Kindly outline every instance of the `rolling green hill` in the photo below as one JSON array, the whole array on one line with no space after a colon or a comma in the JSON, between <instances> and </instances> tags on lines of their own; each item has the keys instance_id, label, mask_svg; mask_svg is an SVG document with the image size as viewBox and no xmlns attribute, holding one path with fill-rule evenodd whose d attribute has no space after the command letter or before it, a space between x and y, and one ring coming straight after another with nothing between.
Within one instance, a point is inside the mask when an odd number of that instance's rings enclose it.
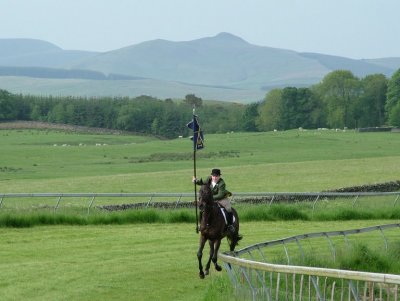
<instances>
[{"instance_id":1,"label":"rolling green hill","mask_svg":"<svg viewBox=\"0 0 400 301\"><path fill-rule=\"evenodd\" d=\"M340 69L349 70L359 77L374 73L382 73L389 76L400 67L399 58L372 60L359 60L313 53L300 53L289 50L253 45L229 33L221 33L213 37L207 37L195 40L174 42L165 40L153 40L103 53L74 50L64 50L53 44L43 41L24 39L0 39L0 67L39 68L49 68L58 69L57 74L68 74L73 70L87 71L84 77L85 81L71 82L68 77L54 76L54 70L43 70L39 75L31 70L3 71L0 75L0 88L8 90L13 93L28 93L46 95L115 96L126 96L135 97L143 94L163 98L182 98L188 94L193 93L200 97L207 99L247 102L256 102L263 98L266 92L273 88L290 86L303 87L317 83L329 72ZM113 81L104 83L104 79Z\"/></svg>"}]
</instances>

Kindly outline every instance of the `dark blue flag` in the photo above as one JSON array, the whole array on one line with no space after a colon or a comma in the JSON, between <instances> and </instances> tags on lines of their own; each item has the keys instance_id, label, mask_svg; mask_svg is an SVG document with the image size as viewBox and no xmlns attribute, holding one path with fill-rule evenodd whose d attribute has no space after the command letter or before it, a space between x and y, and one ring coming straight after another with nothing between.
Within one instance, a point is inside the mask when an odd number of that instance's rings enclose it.
<instances>
[{"instance_id":1,"label":"dark blue flag","mask_svg":"<svg viewBox=\"0 0 400 301\"><path fill-rule=\"evenodd\" d=\"M204 138L203 133L200 127L197 116L195 115L193 115L193 120L187 124L187 127L193 130L193 137L191 137L191 139L193 142L193 144L194 150L198 150L204 148Z\"/></svg>"}]
</instances>

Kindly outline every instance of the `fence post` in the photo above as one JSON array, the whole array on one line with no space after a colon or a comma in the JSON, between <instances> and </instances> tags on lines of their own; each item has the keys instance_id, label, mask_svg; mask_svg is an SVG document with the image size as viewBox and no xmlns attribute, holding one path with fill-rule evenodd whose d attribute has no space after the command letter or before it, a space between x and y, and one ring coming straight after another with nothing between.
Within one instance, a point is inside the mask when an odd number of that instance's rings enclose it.
<instances>
[{"instance_id":1,"label":"fence post","mask_svg":"<svg viewBox=\"0 0 400 301\"><path fill-rule=\"evenodd\" d=\"M88 215L90 212L90 208L91 208L96 196L95 195L93 196L88 208Z\"/></svg>"},{"instance_id":2,"label":"fence post","mask_svg":"<svg viewBox=\"0 0 400 301\"><path fill-rule=\"evenodd\" d=\"M149 199L147 203L146 208L148 208L150 203L151 202L154 195L155 194L152 194Z\"/></svg>"},{"instance_id":3,"label":"fence post","mask_svg":"<svg viewBox=\"0 0 400 301\"><path fill-rule=\"evenodd\" d=\"M62 196L59 196L57 203L54 209L54 212L58 209L60 201L61 201Z\"/></svg>"},{"instance_id":4,"label":"fence post","mask_svg":"<svg viewBox=\"0 0 400 301\"><path fill-rule=\"evenodd\" d=\"M269 203L269 206L271 206L275 198L275 193L272 197L272 198Z\"/></svg>"},{"instance_id":5,"label":"fence post","mask_svg":"<svg viewBox=\"0 0 400 301\"><path fill-rule=\"evenodd\" d=\"M180 202L182 195L180 195L175 205L175 209L174 207L175 210Z\"/></svg>"},{"instance_id":6,"label":"fence post","mask_svg":"<svg viewBox=\"0 0 400 301\"><path fill-rule=\"evenodd\" d=\"M327 238L329 245L331 249L332 254L334 262L336 261L336 250L334 245L329 235L325 232L323 233L326 238Z\"/></svg>"},{"instance_id":7,"label":"fence post","mask_svg":"<svg viewBox=\"0 0 400 301\"><path fill-rule=\"evenodd\" d=\"M399 193L396 198L394 202L393 206L395 206L399 198L400 194L400 193Z\"/></svg>"},{"instance_id":8,"label":"fence post","mask_svg":"<svg viewBox=\"0 0 400 301\"><path fill-rule=\"evenodd\" d=\"M320 197L320 196L319 194L313 203L312 210L313 214L314 212L315 206Z\"/></svg>"},{"instance_id":9,"label":"fence post","mask_svg":"<svg viewBox=\"0 0 400 301\"><path fill-rule=\"evenodd\" d=\"M287 259L287 264L290 265L290 256L289 256L287 248L285 243L283 240L282 244L283 242L284 249Z\"/></svg>"},{"instance_id":10,"label":"fence post","mask_svg":"<svg viewBox=\"0 0 400 301\"><path fill-rule=\"evenodd\" d=\"M352 204L353 209L354 207L354 206L359 196L358 194L357 194Z\"/></svg>"},{"instance_id":11,"label":"fence post","mask_svg":"<svg viewBox=\"0 0 400 301\"><path fill-rule=\"evenodd\" d=\"M386 237L381 227L380 226L376 226L378 227L381 234L384 240L385 246L385 250L388 250L388 242Z\"/></svg>"}]
</instances>

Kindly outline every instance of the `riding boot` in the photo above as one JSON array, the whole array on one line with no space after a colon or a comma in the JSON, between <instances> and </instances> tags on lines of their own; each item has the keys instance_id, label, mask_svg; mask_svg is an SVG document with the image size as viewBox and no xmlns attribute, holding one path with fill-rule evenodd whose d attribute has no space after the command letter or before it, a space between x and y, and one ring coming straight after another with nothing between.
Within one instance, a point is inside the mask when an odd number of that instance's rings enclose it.
<instances>
[{"instance_id":1,"label":"riding boot","mask_svg":"<svg viewBox=\"0 0 400 301\"><path fill-rule=\"evenodd\" d=\"M229 232L233 233L235 232L235 228L233 224L233 213L231 212L227 212L227 228Z\"/></svg>"}]
</instances>

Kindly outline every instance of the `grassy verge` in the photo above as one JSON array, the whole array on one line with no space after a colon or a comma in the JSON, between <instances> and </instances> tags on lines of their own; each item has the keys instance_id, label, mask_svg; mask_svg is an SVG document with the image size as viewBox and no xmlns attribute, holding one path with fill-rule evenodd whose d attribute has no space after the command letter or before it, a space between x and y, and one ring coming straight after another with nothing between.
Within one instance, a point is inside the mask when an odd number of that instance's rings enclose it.
<instances>
[{"instance_id":1,"label":"grassy verge","mask_svg":"<svg viewBox=\"0 0 400 301\"><path fill-rule=\"evenodd\" d=\"M75 210L59 212L41 210L29 211L15 211L9 212L0 210L0 227L7 227L20 228L47 225L112 225L135 224L144 224L161 223L165 224L184 223L191 223L195 225L196 218L194 209L174 209L162 210L150 209L130 210L114 212L105 212L97 210L89 214L83 208L79 213ZM383 207L381 203L373 209L369 207L361 207L353 208L350 206L333 208L335 204L329 204L329 208L318 208L318 210L313 210L310 204L277 204L272 206L260 205L245 205L237 206L241 222L264 221L294 221L298 220L309 221L339 221L362 220L378 220L382 219L393 220L400 220L400 206L394 207L389 205Z\"/></svg>"},{"instance_id":2,"label":"grassy verge","mask_svg":"<svg viewBox=\"0 0 400 301\"><path fill-rule=\"evenodd\" d=\"M290 255L290 264L295 265L339 269L377 273L400 274L400 250L399 229L395 229L384 230L384 236L379 231L375 231L361 234L348 235L346 239L342 236L331 236L331 242L336 253L333 253L326 238L312 239L314 241L307 241L302 242L303 250L304 254L302 255L295 246L289 246L288 248ZM276 252L277 256L270 260L276 263L287 264L287 259L283 249L280 247L280 252ZM272 249L268 249L268 253L271 254ZM314 246L311 249L310 245Z\"/></svg>"}]
</instances>

